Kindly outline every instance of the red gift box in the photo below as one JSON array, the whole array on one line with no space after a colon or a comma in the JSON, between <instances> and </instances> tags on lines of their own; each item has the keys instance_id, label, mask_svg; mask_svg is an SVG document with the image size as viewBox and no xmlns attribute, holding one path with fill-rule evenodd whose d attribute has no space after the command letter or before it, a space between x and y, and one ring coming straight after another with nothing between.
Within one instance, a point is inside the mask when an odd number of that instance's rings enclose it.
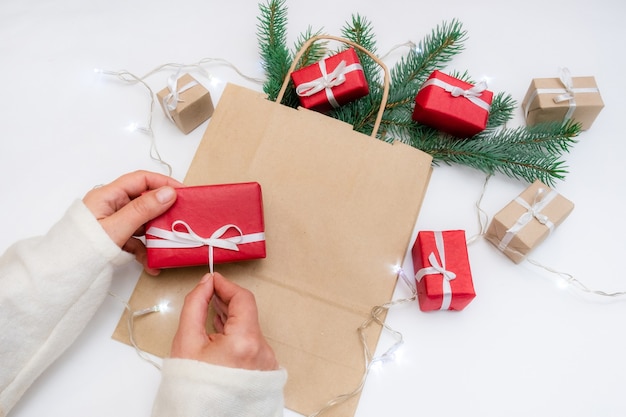
<instances>
[{"instance_id":1,"label":"red gift box","mask_svg":"<svg viewBox=\"0 0 626 417\"><path fill-rule=\"evenodd\" d=\"M214 264L262 258L266 257L263 210L261 188L257 182L186 187L177 189L177 200L169 210L146 225L147 265L151 268L166 268L203 265L208 265L212 273Z\"/></svg>"},{"instance_id":2,"label":"red gift box","mask_svg":"<svg viewBox=\"0 0 626 417\"><path fill-rule=\"evenodd\" d=\"M415 106L412 118L416 121L457 137L464 138L473 136L486 128L490 109L494 93L486 89L485 83L480 83L475 86L435 70L417 93L415 100Z\"/></svg>"},{"instance_id":3,"label":"red gift box","mask_svg":"<svg viewBox=\"0 0 626 417\"><path fill-rule=\"evenodd\" d=\"M475 296L464 230L452 230L450 231L420 231L412 249L412 253L419 306L422 311L445 310L462 310L470 303Z\"/></svg>"},{"instance_id":4,"label":"red gift box","mask_svg":"<svg viewBox=\"0 0 626 417\"><path fill-rule=\"evenodd\" d=\"M296 92L303 107L314 110L324 112L350 102L367 95L370 91L361 65L356 52L352 47L340 53L331 56L315 64L299 69L290 75L296 88Z\"/></svg>"}]
</instances>

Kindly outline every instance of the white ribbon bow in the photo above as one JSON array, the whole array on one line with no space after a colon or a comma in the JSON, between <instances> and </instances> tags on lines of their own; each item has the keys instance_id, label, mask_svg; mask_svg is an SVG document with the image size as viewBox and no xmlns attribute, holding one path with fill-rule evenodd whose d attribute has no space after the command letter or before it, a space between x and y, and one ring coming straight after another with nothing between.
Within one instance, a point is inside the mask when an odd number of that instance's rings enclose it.
<instances>
[{"instance_id":1,"label":"white ribbon bow","mask_svg":"<svg viewBox=\"0 0 626 417\"><path fill-rule=\"evenodd\" d=\"M452 291L450 281L456 279L456 274L453 272L446 269L445 250L444 245L443 234L439 231L435 231L434 234L437 252L441 260L441 264L438 262L437 257L433 251L428 257L431 266L422 268L416 273L415 277L418 283L425 275L443 274L443 279L442 283L443 289L443 293L442 304L439 310L447 310L450 306L452 298Z\"/></svg>"},{"instance_id":2,"label":"white ribbon bow","mask_svg":"<svg viewBox=\"0 0 626 417\"><path fill-rule=\"evenodd\" d=\"M194 79L180 88L178 88L178 80L180 79L179 72L177 73L169 77L168 76L167 87L170 93L165 96L162 101L164 109L167 109L166 115L170 121L174 122L171 112L175 110L179 102L184 102L179 96L184 92L199 84Z\"/></svg>"},{"instance_id":3,"label":"white ribbon bow","mask_svg":"<svg viewBox=\"0 0 626 417\"><path fill-rule=\"evenodd\" d=\"M262 232L244 235L242 231L237 225L231 224L227 224L217 229L210 237L206 238L198 235L193 230L187 223L181 220L177 220L172 223L171 230L166 230L155 227L149 228L146 232L147 235L151 235L162 239L146 239L146 247L155 248L192 248L208 246L208 259L210 272L213 273L213 249L217 248L236 251L239 251L238 245L241 244L255 242L264 240L266 235ZM227 238L221 238L231 228L236 229L239 235ZM186 233L175 229L177 225L182 225L186 229Z\"/></svg>"},{"instance_id":4,"label":"white ribbon bow","mask_svg":"<svg viewBox=\"0 0 626 417\"><path fill-rule=\"evenodd\" d=\"M362 70L362 66L357 63L347 65L346 61L342 60L336 68L331 73L327 73L326 62L323 60L318 63L322 76L316 79L299 85L296 89L297 95L304 97L309 97L323 90L325 90L328 101L334 108L338 108L339 104L336 100L332 91L332 88L343 84L346 80L346 74L353 71Z\"/></svg>"},{"instance_id":5,"label":"white ribbon bow","mask_svg":"<svg viewBox=\"0 0 626 417\"><path fill-rule=\"evenodd\" d=\"M490 112L491 105L479 98L483 95L482 94L487 88L486 82L482 81L470 88L465 90L461 87L455 86L439 79L435 78L431 78L422 85L422 89L428 86L436 86L443 89L454 97L464 97L476 105Z\"/></svg>"},{"instance_id":6,"label":"white ribbon bow","mask_svg":"<svg viewBox=\"0 0 626 417\"><path fill-rule=\"evenodd\" d=\"M552 190L547 194L545 188L539 188L536 193L532 205L531 205L523 199L518 196L514 201L519 204L527 210L518 219L515 224L508 229L499 244L498 249L504 251L510 243L514 236L523 228L534 219L535 219L541 224L546 226L550 233L554 228L554 224L546 215L540 212L559 194L556 191Z\"/></svg>"}]
</instances>

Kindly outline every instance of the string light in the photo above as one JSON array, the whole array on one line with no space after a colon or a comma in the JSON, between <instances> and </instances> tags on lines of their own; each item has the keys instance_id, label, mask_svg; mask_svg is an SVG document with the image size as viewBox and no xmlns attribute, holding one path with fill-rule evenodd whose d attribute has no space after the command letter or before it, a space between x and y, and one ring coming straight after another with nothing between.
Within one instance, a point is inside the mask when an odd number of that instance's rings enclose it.
<instances>
[{"instance_id":1,"label":"string light","mask_svg":"<svg viewBox=\"0 0 626 417\"><path fill-rule=\"evenodd\" d=\"M355 389L348 393L342 394L329 401L324 407L314 413L309 415L309 417L316 417L336 406L343 403L361 392L365 384L367 377L373 368L380 366L385 363L393 360L396 352L404 344L404 339L402 333L396 330L383 321L381 316L387 312L392 307L409 302L415 301L417 297L416 289L401 267L395 266L394 271L410 289L411 293L410 297L398 299L373 307L370 312L370 316L361 324L357 330L363 351L364 365L364 371L361 380ZM374 323L379 325L393 337L396 341L384 352L378 356L373 356L368 344L365 330Z\"/></svg>"},{"instance_id":2,"label":"string light","mask_svg":"<svg viewBox=\"0 0 626 417\"><path fill-rule=\"evenodd\" d=\"M152 90L142 77L138 77L131 73L125 70L117 71L112 71L97 69L94 71L99 74L114 76L127 83L134 84L140 83L148 92L150 97L150 109L146 126L141 126L136 123L132 123L126 128L132 132L137 131L147 134L150 139L150 150L149 154L152 159L165 166L168 173L168 177L172 175L172 166L162 158L157 148L155 135L152 126L152 120L155 100L153 91Z\"/></svg>"},{"instance_id":3,"label":"string light","mask_svg":"<svg viewBox=\"0 0 626 417\"><path fill-rule=\"evenodd\" d=\"M127 312L127 328L130 342L139 357L152 365L159 370L161 369L161 365L155 361L144 351L138 346L134 336L134 327L136 319L143 316L154 313L165 313L170 310L169 301L161 301L160 303L153 306L138 310L132 310L129 303L117 295L109 291L109 295L119 300L124 305Z\"/></svg>"},{"instance_id":4,"label":"string light","mask_svg":"<svg viewBox=\"0 0 626 417\"><path fill-rule=\"evenodd\" d=\"M257 78L248 76L243 73L234 65L225 59L217 58L205 58L195 63L190 64L168 63L159 66L142 76L137 76L127 70L113 71L96 68L93 73L113 76L126 83L131 84L139 84L147 90L150 96L150 106L147 123L144 127L134 122L127 128L132 132L138 131L149 136L151 142L149 154L152 159L166 167L169 176L172 175L172 166L162 158L157 148L155 134L152 127L155 95L151 87L147 84L146 79L160 71L172 69L178 71L195 69L207 77L213 87L221 83L220 79L215 77L206 70L204 66L210 64L219 64L228 66L243 78L255 83L263 84L264 80Z\"/></svg>"}]
</instances>

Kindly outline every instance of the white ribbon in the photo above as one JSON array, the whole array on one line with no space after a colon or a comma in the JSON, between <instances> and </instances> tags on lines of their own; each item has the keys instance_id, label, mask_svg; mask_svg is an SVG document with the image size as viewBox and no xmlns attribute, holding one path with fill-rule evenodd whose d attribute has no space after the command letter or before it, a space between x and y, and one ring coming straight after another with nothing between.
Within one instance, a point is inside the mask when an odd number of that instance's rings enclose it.
<instances>
[{"instance_id":1,"label":"white ribbon","mask_svg":"<svg viewBox=\"0 0 626 417\"><path fill-rule=\"evenodd\" d=\"M437 257L434 252L431 252L428 258L431 265L430 267L423 267L416 273L415 277L418 283L425 275L443 274L443 279L442 285L443 287L443 295L442 304L439 310L448 310L450 306L452 298L452 291L450 281L456 278L456 274L453 272L446 269L445 251L444 246L443 234L439 231L435 231L434 234L437 252L441 260L441 264L438 262Z\"/></svg>"},{"instance_id":2,"label":"white ribbon","mask_svg":"<svg viewBox=\"0 0 626 417\"><path fill-rule=\"evenodd\" d=\"M545 188L539 188L536 193L532 205L531 205L519 196L514 201L516 202L527 210L518 219L515 224L508 229L499 244L498 249L504 251L510 243L514 236L523 228L534 219L535 219L541 224L546 226L550 233L554 228L554 224L545 214L540 213L558 194L556 191L552 190L547 194Z\"/></svg>"},{"instance_id":3,"label":"white ribbon","mask_svg":"<svg viewBox=\"0 0 626 417\"><path fill-rule=\"evenodd\" d=\"M162 103L165 110L167 108L166 115L170 121L174 123L173 116L172 118L171 112L175 110L179 102L183 102L183 100L179 98L179 95L197 85L199 85L197 81L193 80L178 89L178 80L180 79L179 72L177 73L169 77L168 76L167 87L170 92L163 98Z\"/></svg>"},{"instance_id":4,"label":"white ribbon","mask_svg":"<svg viewBox=\"0 0 626 417\"><path fill-rule=\"evenodd\" d=\"M161 239L146 239L146 247L151 248L195 248L204 246L208 246L208 259L210 272L213 273L213 249L218 248L235 251L239 251L238 245L248 243L256 242L265 240L265 234L262 232L244 235L241 229L237 226L233 224L227 224L217 229L210 237L206 238L202 237L195 233L187 223L181 220L177 220L172 223L171 231L155 227L151 227L146 231L146 235L152 235ZM239 234L237 236L226 238L221 237L231 228L236 229ZM177 225L181 225L186 229L186 233L175 229Z\"/></svg>"},{"instance_id":5,"label":"white ribbon","mask_svg":"<svg viewBox=\"0 0 626 417\"><path fill-rule=\"evenodd\" d=\"M525 117L527 118L532 103L539 94L557 94L559 95L553 98L554 103L558 104L565 101L569 101L569 106L563 120L565 122L571 119L576 108L575 94L586 93L599 93L598 88L591 87L583 88L574 88L573 83L573 79L568 69L562 67L559 79L565 88L552 88L536 89L531 95L526 103L524 110Z\"/></svg>"},{"instance_id":6,"label":"white ribbon","mask_svg":"<svg viewBox=\"0 0 626 417\"><path fill-rule=\"evenodd\" d=\"M346 61L342 60L336 68L331 73L327 73L326 62L323 60L318 63L322 76L314 80L300 84L296 89L296 93L300 96L307 97L311 96L325 89L325 91L328 101L334 108L338 108L339 104L336 100L332 91L332 88L343 84L346 80L346 74L353 71L362 70L362 66L357 63L347 65Z\"/></svg>"},{"instance_id":7,"label":"white ribbon","mask_svg":"<svg viewBox=\"0 0 626 417\"><path fill-rule=\"evenodd\" d=\"M491 107L490 104L479 98L486 89L488 85L483 81L466 90L463 89L436 78L431 78L422 85L421 89L431 85L439 87L443 89L454 97L464 97L476 105L490 112Z\"/></svg>"}]
</instances>

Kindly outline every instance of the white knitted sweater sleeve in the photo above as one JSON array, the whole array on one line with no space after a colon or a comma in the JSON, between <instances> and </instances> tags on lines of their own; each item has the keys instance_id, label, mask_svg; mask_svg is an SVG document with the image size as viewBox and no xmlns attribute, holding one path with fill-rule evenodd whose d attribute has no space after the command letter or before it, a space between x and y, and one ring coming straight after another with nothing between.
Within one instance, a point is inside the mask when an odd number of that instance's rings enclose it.
<instances>
[{"instance_id":1,"label":"white knitted sweater sleeve","mask_svg":"<svg viewBox=\"0 0 626 417\"><path fill-rule=\"evenodd\" d=\"M0 258L0 417L7 414L37 377L72 344L104 300L109 288L114 266L133 259L113 243L91 213L81 201L76 201L67 211L63 218L44 236L20 241L11 246Z\"/></svg>"}]
</instances>

